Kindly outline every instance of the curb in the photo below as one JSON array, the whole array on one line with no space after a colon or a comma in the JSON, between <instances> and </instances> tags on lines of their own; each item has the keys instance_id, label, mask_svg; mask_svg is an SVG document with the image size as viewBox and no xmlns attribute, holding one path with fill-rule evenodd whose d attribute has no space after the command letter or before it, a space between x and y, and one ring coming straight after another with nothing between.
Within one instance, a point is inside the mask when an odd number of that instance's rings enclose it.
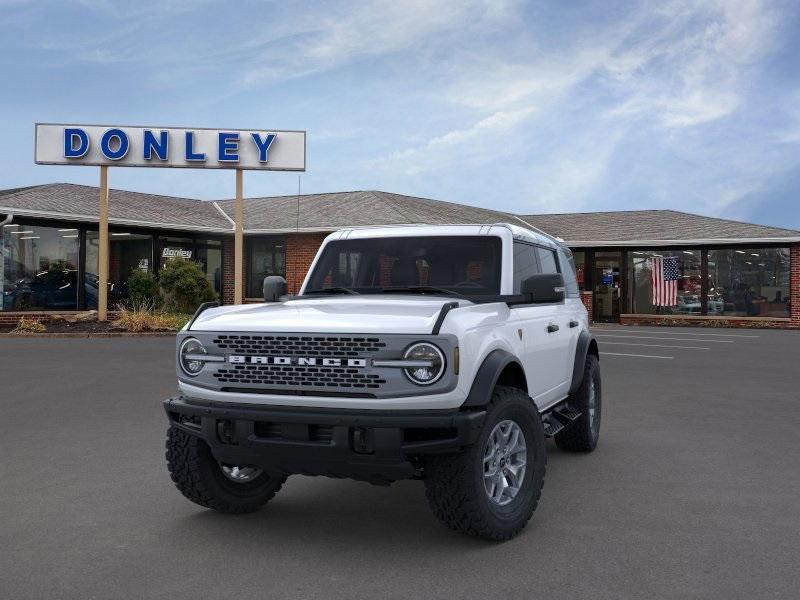
<instances>
[{"instance_id":1,"label":"curb","mask_svg":"<svg viewBox=\"0 0 800 600\"><path fill-rule=\"evenodd\" d=\"M141 332L137 333L131 332L60 332L49 333L46 332L42 333L22 333L18 334L6 333L0 333L0 339L12 338L119 338L142 337L175 337L178 332Z\"/></svg>"}]
</instances>

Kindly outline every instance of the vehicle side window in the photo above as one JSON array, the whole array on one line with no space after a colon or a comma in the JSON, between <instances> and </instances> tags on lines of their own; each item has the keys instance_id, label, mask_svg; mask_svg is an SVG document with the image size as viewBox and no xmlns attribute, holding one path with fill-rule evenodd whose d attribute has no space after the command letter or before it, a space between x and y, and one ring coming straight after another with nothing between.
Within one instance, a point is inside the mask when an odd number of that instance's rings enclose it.
<instances>
[{"instance_id":1,"label":"vehicle side window","mask_svg":"<svg viewBox=\"0 0 800 600\"><path fill-rule=\"evenodd\" d=\"M572 297L576 298L580 297L579 286L577 280L576 269L574 259L572 253L569 249L562 248L559 252L560 261L565 284L565 292L567 297Z\"/></svg>"},{"instance_id":2,"label":"vehicle side window","mask_svg":"<svg viewBox=\"0 0 800 600\"><path fill-rule=\"evenodd\" d=\"M557 273L559 272L557 259L554 251L550 249L540 247L536 247L537 252L542 273Z\"/></svg>"},{"instance_id":3,"label":"vehicle side window","mask_svg":"<svg viewBox=\"0 0 800 600\"><path fill-rule=\"evenodd\" d=\"M541 272L535 246L520 242L514 242L513 246L514 250L514 256L513 263L514 267L513 278L513 294L521 294L521 282L530 276Z\"/></svg>"}]
</instances>

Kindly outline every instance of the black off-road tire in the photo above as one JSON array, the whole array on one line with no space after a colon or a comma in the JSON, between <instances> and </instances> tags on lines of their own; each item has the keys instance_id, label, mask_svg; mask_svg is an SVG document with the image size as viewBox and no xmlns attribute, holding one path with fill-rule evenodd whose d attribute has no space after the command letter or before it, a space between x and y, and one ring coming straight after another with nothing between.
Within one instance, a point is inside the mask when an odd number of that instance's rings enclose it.
<instances>
[{"instance_id":1,"label":"black off-road tire","mask_svg":"<svg viewBox=\"0 0 800 600\"><path fill-rule=\"evenodd\" d=\"M493 541L504 541L513 538L525 527L537 506L543 485L546 466L546 453L544 433L541 419L535 404L523 390L499 386L494 391L486 419L476 443L463 449L460 453L427 457L424 466L424 479L428 502L436 517L451 529ZM526 448L526 470L520 491L509 504L502 506L493 503L489 498L484 487L483 453L487 440L496 424L507 419L513 419L524 433Z\"/></svg>"},{"instance_id":2,"label":"black off-road tire","mask_svg":"<svg viewBox=\"0 0 800 600\"><path fill-rule=\"evenodd\" d=\"M582 384L575 394L571 395L568 400L568 404L573 408L581 412L581 416L573 422L567 423L565 428L554 436L555 442L558 448L568 451L577 452L592 452L596 447L598 442L602 403L601 382L598 357L589 353L586 360ZM590 417L590 401L592 390L592 383L594 387L595 409L593 418Z\"/></svg>"},{"instance_id":3,"label":"black off-road tire","mask_svg":"<svg viewBox=\"0 0 800 600\"><path fill-rule=\"evenodd\" d=\"M168 430L166 446L166 456L168 468L172 479L178 489L186 498L199 505L222 512L236 514L253 512L259 509L279 491L286 478L271 476L263 472L255 479L247 483L234 482L227 478L205 442L199 438L191 435L172 425Z\"/></svg>"}]
</instances>

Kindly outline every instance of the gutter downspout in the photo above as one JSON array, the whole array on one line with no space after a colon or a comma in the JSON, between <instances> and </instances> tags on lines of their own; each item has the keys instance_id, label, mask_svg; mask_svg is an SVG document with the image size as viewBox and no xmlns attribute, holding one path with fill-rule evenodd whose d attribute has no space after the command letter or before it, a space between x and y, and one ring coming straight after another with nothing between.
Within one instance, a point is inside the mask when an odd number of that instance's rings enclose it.
<instances>
[{"instance_id":1,"label":"gutter downspout","mask_svg":"<svg viewBox=\"0 0 800 600\"><path fill-rule=\"evenodd\" d=\"M3 252L3 245L4 235L2 230L2 226L9 224L13 221L14 214L10 213L7 213L4 219L0 223L0 310L2 310L4 302L3 297L5 274L4 276L5 259Z\"/></svg>"}]
</instances>

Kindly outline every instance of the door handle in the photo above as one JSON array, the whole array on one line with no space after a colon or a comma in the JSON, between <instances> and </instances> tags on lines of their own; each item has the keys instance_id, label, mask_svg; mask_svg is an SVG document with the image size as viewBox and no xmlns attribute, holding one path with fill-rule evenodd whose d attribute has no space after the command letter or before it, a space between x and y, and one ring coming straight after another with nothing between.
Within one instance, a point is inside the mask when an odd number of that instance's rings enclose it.
<instances>
[{"instance_id":1,"label":"door handle","mask_svg":"<svg viewBox=\"0 0 800 600\"><path fill-rule=\"evenodd\" d=\"M549 333L553 333L559 330L559 326L556 324L552 323L547 326L547 332Z\"/></svg>"},{"instance_id":2,"label":"door handle","mask_svg":"<svg viewBox=\"0 0 800 600\"><path fill-rule=\"evenodd\" d=\"M571 320L569 323L569 327L572 328L577 327L579 324L579 322L575 320Z\"/></svg>"}]
</instances>

